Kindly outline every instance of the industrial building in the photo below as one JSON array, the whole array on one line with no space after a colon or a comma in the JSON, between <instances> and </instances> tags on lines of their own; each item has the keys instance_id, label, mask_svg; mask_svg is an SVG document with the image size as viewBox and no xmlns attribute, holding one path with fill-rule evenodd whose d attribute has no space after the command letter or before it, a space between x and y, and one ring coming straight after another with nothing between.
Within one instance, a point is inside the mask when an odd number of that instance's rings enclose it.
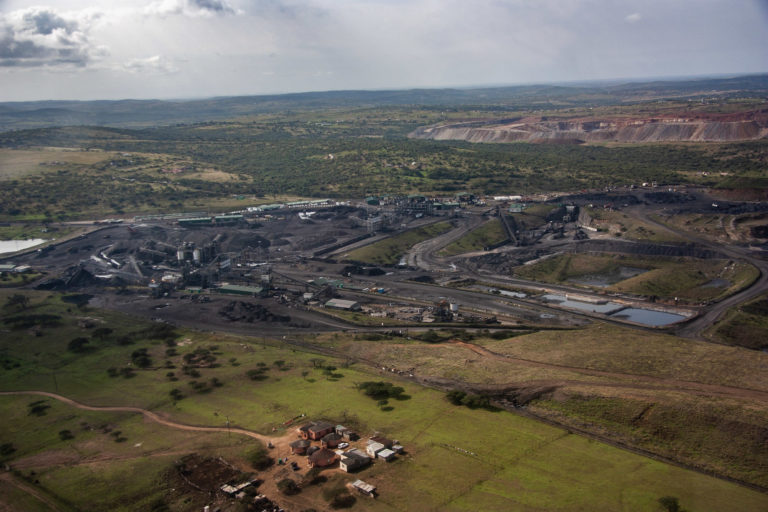
<instances>
[{"instance_id":1,"label":"industrial building","mask_svg":"<svg viewBox=\"0 0 768 512\"><path fill-rule=\"evenodd\" d=\"M256 296L260 296L265 293L265 289L261 287L238 285L226 284L216 289L219 293L237 295Z\"/></svg>"},{"instance_id":2,"label":"industrial building","mask_svg":"<svg viewBox=\"0 0 768 512\"><path fill-rule=\"evenodd\" d=\"M361 311L361 306L358 302L354 301L347 300L341 299L330 299L325 303L325 307L338 309L352 311Z\"/></svg>"}]
</instances>

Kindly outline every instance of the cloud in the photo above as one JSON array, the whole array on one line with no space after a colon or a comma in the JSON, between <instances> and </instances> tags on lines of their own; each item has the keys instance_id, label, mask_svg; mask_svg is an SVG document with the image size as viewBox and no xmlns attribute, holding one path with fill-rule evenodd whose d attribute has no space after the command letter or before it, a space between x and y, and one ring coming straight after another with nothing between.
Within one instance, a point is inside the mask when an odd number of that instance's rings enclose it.
<instances>
[{"instance_id":1,"label":"cloud","mask_svg":"<svg viewBox=\"0 0 768 512\"><path fill-rule=\"evenodd\" d=\"M139 59L141 58L132 59L125 63L122 67L123 70L131 73L140 74L145 74L149 73L154 74L168 74L175 73L179 71L167 58L159 55L155 55L147 58Z\"/></svg>"},{"instance_id":2,"label":"cloud","mask_svg":"<svg viewBox=\"0 0 768 512\"><path fill-rule=\"evenodd\" d=\"M181 15L191 17L209 17L221 15L232 15L241 13L235 9L225 0L157 0L145 8L144 13L151 15Z\"/></svg>"},{"instance_id":3,"label":"cloud","mask_svg":"<svg viewBox=\"0 0 768 512\"><path fill-rule=\"evenodd\" d=\"M15 11L5 14L0 14L0 67L13 67L70 66L84 66L105 53L105 48L93 45L88 37L91 24L100 17L99 13L84 11L74 14L61 14L50 8L30 8Z\"/></svg>"},{"instance_id":4,"label":"cloud","mask_svg":"<svg viewBox=\"0 0 768 512\"><path fill-rule=\"evenodd\" d=\"M641 20L642 18L641 14L639 13L633 13L628 15L623 19L628 23L635 23Z\"/></svg>"}]
</instances>

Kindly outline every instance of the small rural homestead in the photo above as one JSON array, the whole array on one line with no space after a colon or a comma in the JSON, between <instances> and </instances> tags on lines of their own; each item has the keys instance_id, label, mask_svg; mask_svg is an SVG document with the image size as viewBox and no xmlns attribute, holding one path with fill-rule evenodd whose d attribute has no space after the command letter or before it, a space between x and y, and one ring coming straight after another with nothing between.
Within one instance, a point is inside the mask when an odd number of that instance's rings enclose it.
<instances>
[{"instance_id":1,"label":"small rural homestead","mask_svg":"<svg viewBox=\"0 0 768 512\"><path fill-rule=\"evenodd\" d=\"M342 425L335 425L326 421L312 421L297 428L298 439L289 444L292 454L299 455L307 455L307 466L322 468L332 466L338 461L340 470L349 473L367 467L377 458L388 462L394 459L397 453L402 453L403 449L396 441L380 436L374 436L367 440L367 445L365 449L353 447L345 450L336 448L343 442L348 441L353 442L359 440L359 435ZM342 448L347 448L348 444L343 444Z\"/></svg>"},{"instance_id":2,"label":"small rural homestead","mask_svg":"<svg viewBox=\"0 0 768 512\"><path fill-rule=\"evenodd\" d=\"M361 306L358 302L349 300L339 299L329 299L325 304L325 307L343 310L352 311L361 311Z\"/></svg>"}]
</instances>

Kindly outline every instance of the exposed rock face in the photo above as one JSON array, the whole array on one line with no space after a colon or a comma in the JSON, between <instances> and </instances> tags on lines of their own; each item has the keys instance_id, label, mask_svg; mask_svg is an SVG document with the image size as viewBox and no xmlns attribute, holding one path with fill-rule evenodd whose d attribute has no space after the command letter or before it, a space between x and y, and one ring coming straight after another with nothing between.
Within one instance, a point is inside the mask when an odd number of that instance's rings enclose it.
<instances>
[{"instance_id":1,"label":"exposed rock face","mask_svg":"<svg viewBox=\"0 0 768 512\"><path fill-rule=\"evenodd\" d=\"M722 142L768 138L768 109L733 114L699 114L645 118L614 118L598 119L590 118L559 120L543 117L530 117L514 119L477 121L421 127L411 133L409 137L439 140L465 140L471 142L513 142L558 143L565 144L614 141L619 142Z\"/></svg>"}]
</instances>

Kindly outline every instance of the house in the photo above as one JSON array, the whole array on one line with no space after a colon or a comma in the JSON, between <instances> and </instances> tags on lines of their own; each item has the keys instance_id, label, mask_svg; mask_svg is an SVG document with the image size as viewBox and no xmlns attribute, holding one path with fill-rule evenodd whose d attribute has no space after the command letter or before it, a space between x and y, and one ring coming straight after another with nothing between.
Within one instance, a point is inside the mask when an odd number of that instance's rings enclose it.
<instances>
[{"instance_id":1,"label":"house","mask_svg":"<svg viewBox=\"0 0 768 512\"><path fill-rule=\"evenodd\" d=\"M342 471L349 472L355 471L370 464L371 460L365 453L358 449L351 449L341 455L340 462L340 468Z\"/></svg>"},{"instance_id":2,"label":"house","mask_svg":"<svg viewBox=\"0 0 768 512\"><path fill-rule=\"evenodd\" d=\"M330 423L320 421L322 422L316 422L310 425L306 432L306 436L305 439L317 440L321 439L328 434L334 432L334 426Z\"/></svg>"},{"instance_id":3,"label":"house","mask_svg":"<svg viewBox=\"0 0 768 512\"><path fill-rule=\"evenodd\" d=\"M395 457L395 453L392 449L385 448L383 449L377 453L377 457L384 460L388 462L394 459Z\"/></svg>"},{"instance_id":4,"label":"house","mask_svg":"<svg viewBox=\"0 0 768 512\"><path fill-rule=\"evenodd\" d=\"M358 479L350 484L352 488L357 490L357 491L370 497L375 497L376 487L370 484L365 483L364 481Z\"/></svg>"},{"instance_id":5,"label":"house","mask_svg":"<svg viewBox=\"0 0 768 512\"><path fill-rule=\"evenodd\" d=\"M339 444L343 438L339 434L332 432L322 437L321 442L321 446L324 448L330 448L328 449L336 448Z\"/></svg>"},{"instance_id":6,"label":"house","mask_svg":"<svg viewBox=\"0 0 768 512\"><path fill-rule=\"evenodd\" d=\"M398 444L394 444L391 448L394 452L398 454L402 454L404 452L404 448L402 445Z\"/></svg>"},{"instance_id":7,"label":"house","mask_svg":"<svg viewBox=\"0 0 768 512\"><path fill-rule=\"evenodd\" d=\"M307 457L309 466L314 468L315 467L326 467L331 465L335 463L338 457L337 454L330 450L326 449L321 449L316 451L311 455Z\"/></svg>"},{"instance_id":8,"label":"house","mask_svg":"<svg viewBox=\"0 0 768 512\"><path fill-rule=\"evenodd\" d=\"M378 453L387 448L383 444L375 442L370 442L366 448L366 452L370 457L375 458Z\"/></svg>"},{"instance_id":9,"label":"house","mask_svg":"<svg viewBox=\"0 0 768 512\"><path fill-rule=\"evenodd\" d=\"M342 425L337 425L335 429L335 432L344 438L344 434L349 431L348 430L348 429Z\"/></svg>"},{"instance_id":10,"label":"house","mask_svg":"<svg viewBox=\"0 0 768 512\"><path fill-rule=\"evenodd\" d=\"M346 430L341 434L343 439L346 441L355 441L359 439L359 438L358 434L352 431L348 430Z\"/></svg>"},{"instance_id":11,"label":"house","mask_svg":"<svg viewBox=\"0 0 768 512\"><path fill-rule=\"evenodd\" d=\"M289 444L292 454L301 455L305 454L311 445L311 441L303 439L298 440L293 442Z\"/></svg>"},{"instance_id":12,"label":"house","mask_svg":"<svg viewBox=\"0 0 768 512\"><path fill-rule=\"evenodd\" d=\"M375 443L379 443L383 445L384 447L389 448L391 449L395 442L387 438L379 436L374 436L369 439L368 444Z\"/></svg>"}]
</instances>

